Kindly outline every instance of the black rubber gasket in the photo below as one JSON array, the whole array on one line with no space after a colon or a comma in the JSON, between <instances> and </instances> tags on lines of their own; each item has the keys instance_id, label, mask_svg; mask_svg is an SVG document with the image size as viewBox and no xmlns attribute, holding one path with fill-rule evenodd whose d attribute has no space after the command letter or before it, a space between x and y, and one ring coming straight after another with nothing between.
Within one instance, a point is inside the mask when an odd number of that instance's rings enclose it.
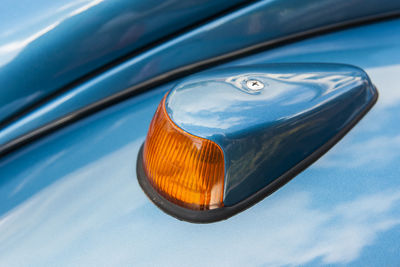
<instances>
[{"instance_id":1,"label":"black rubber gasket","mask_svg":"<svg viewBox=\"0 0 400 267\"><path fill-rule=\"evenodd\" d=\"M176 205L163 197L153 188L148 179L143 168L143 144L139 151L136 168L138 181L143 190L153 203L166 213L180 220L195 223L210 223L228 219L230 217L252 206L274 192L287 183L297 175L313 163L323 155L351 130L368 112L376 102L378 98L378 92L374 86L374 97L367 107L340 132L309 156L300 162L281 176L265 187L246 199L232 206L202 211L192 210Z\"/></svg>"}]
</instances>

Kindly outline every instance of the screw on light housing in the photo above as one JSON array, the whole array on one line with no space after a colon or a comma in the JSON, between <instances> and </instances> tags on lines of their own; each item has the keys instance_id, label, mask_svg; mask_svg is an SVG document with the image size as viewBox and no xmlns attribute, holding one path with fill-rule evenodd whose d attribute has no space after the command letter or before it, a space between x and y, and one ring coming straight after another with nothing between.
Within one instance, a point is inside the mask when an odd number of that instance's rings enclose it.
<instances>
[{"instance_id":1,"label":"screw on light housing","mask_svg":"<svg viewBox=\"0 0 400 267\"><path fill-rule=\"evenodd\" d=\"M246 81L246 87L247 85L248 89L255 91L260 90L264 88L264 84L260 81L253 79Z\"/></svg>"}]
</instances>

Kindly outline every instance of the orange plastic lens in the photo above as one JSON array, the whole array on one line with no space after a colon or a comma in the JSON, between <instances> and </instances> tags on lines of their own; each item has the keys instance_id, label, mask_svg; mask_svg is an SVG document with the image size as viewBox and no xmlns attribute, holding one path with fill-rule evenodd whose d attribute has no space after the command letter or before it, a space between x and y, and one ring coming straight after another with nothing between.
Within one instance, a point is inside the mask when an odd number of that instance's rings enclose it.
<instances>
[{"instance_id":1,"label":"orange plastic lens","mask_svg":"<svg viewBox=\"0 0 400 267\"><path fill-rule=\"evenodd\" d=\"M223 206L224 168L224 157L221 148L215 143L209 140L203 138L197 137L185 132L174 124L169 117L165 109L165 102L166 96L159 105L153 119L144 145L143 160L144 169L149 180L152 185L162 196L178 205L197 210L204 210L217 208Z\"/></svg>"}]
</instances>

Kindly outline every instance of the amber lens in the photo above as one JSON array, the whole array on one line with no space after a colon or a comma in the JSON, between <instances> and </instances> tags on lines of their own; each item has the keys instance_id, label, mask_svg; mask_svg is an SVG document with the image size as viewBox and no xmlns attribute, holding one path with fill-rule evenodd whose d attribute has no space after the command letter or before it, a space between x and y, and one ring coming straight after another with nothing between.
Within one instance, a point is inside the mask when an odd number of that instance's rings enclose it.
<instances>
[{"instance_id":1,"label":"amber lens","mask_svg":"<svg viewBox=\"0 0 400 267\"><path fill-rule=\"evenodd\" d=\"M217 208L223 206L224 166L224 159L222 150L217 144L209 140L203 138L197 137L185 132L172 122L165 109L165 102L166 96L159 105L151 123L144 147L143 160L144 169L149 180L153 187L164 197L174 203L187 208L198 210L204 210Z\"/></svg>"}]
</instances>

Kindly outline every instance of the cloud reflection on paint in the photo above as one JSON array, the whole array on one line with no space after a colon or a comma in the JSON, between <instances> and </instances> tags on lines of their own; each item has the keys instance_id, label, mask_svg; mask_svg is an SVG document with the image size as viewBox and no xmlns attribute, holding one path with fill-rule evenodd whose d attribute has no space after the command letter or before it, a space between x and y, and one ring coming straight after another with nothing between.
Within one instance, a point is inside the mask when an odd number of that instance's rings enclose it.
<instances>
[{"instance_id":1,"label":"cloud reflection on paint","mask_svg":"<svg viewBox=\"0 0 400 267\"><path fill-rule=\"evenodd\" d=\"M89 265L100 262L104 265L115 265L147 264L152 251L157 251L157 257L152 258L152 264L190 266L219 265L239 266L243 264L262 265L300 265L319 260L324 264L341 263L348 263L356 259L365 247L373 243L379 233L386 231L400 224L400 214L396 214L400 204L400 189L394 189L377 193L363 195L328 207L314 200L311 192L297 190L293 193L281 191L250 209L226 221L208 225L198 225L181 222L159 211L142 193L132 174L132 151L136 151L140 143L133 143L69 174L4 215L0 220L0 261L6 265L23 265L27 262L34 265L76 264L78 258L81 266ZM63 263L56 261L60 255L63 255ZM175 258L179 249L179 261Z\"/></svg>"},{"instance_id":2,"label":"cloud reflection on paint","mask_svg":"<svg viewBox=\"0 0 400 267\"><path fill-rule=\"evenodd\" d=\"M124 158L131 157L132 145L120 150L71 173L35 195L0 218L0 262L8 266L23 264L42 265L44 259L50 259L58 253L63 253L68 246L73 247L81 242L83 237L89 237L86 241L93 242L97 231L107 231L107 229L101 229L114 220L122 218L144 203L145 199L141 195L134 179L125 179L131 177L132 167L129 163L123 168L114 168ZM18 255L23 252L24 258L20 260ZM140 144L134 142L133 146L137 148ZM91 244L95 250L96 244ZM47 166L46 162L43 167ZM51 255L47 254L51 251Z\"/></svg>"},{"instance_id":3,"label":"cloud reflection on paint","mask_svg":"<svg viewBox=\"0 0 400 267\"><path fill-rule=\"evenodd\" d=\"M287 119L300 113L305 113L309 110L326 102L335 95L339 88L350 88L358 86L362 83L362 75L355 70L343 66L306 64L306 65L294 65L258 66L250 68L228 70L200 75L180 84L170 92L166 103L166 107L172 120L183 129L203 137L215 134L226 134L256 125ZM246 87L246 81L254 79L264 83L264 87L256 92Z\"/></svg>"},{"instance_id":4,"label":"cloud reflection on paint","mask_svg":"<svg viewBox=\"0 0 400 267\"><path fill-rule=\"evenodd\" d=\"M40 21L30 22L37 28L36 31L32 30L32 34L28 36L24 36L23 32L17 31L13 32L12 31L12 36L7 36L7 42L3 44L0 41L0 67L5 65L10 62L16 57L17 57L22 50L31 43L54 29L58 26L64 21L85 11L97 5L104 0L84 0L65 4L60 6L55 12L42 14ZM48 20L54 21L48 25L45 23L43 24L48 26L41 27L42 24ZM26 30L26 28L22 28L21 30ZM21 34L24 38L20 38ZM10 42L9 40L15 40ZM11 35L11 33L7 34Z\"/></svg>"},{"instance_id":5,"label":"cloud reflection on paint","mask_svg":"<svg viewBox=\"0 0 400 267\"><path fill-rule=\"evenodd\" d=\"M362 196L335 206L331 208L317 208L310 193L304 192L297 192L292 195L288 194L283 197L273 199L272 202L259 204L253 209L237 217L233 218L231 223L223 223L219 224L212 239L202 238L206 231L200 231L187 235L188 239L177 238L181 243L179 249L182 265L190 264L195 266L205 264L211 266L221 265L226 266L261 265L271 266L302 265L320 259L323 264L348 263L356 259L365 247L373 243L378 234L400 224L400 215L396 216L392 214L395 210L399 208L400 190ZM165 225L165 231L173 231L172 235L181 236L187 233L191 227L186 227L184 234L179 228L173 229L171 225ZM170 251L163 251L162 246L167 245L164 243L154 248L161 253L161 258L155 264L161 264ZM213 248L211 252L206 249L211 243ZM208 253L206 258L201 256ZM156 245L156 237L153 237ZM230 244L227 248L226 244Z\"/></svg>"},{"instance_id":6,"label":"cloud reflection on paint","mask_svg":"<svg viewBox=\"0 0 400 267\"><path fill-rule=\"evenodd\" d=\"M360 136L352 131L324 157L319 162L318 167L327 168L331 168L336 167L352 169L361 167L370 169L379 167L380 168L392 164L399 159L400 143L400 134L393 125L393 122L398 120L399 107L400 101L400 91L397 87L397 77L400 72L400 65L388 66L390 67L372 68L369 70L369 74L378 88L379 93L379 100L373 108L361 122L357 126L357 132L374 133L366 136Z\"/></svg>"}]
</instances>

